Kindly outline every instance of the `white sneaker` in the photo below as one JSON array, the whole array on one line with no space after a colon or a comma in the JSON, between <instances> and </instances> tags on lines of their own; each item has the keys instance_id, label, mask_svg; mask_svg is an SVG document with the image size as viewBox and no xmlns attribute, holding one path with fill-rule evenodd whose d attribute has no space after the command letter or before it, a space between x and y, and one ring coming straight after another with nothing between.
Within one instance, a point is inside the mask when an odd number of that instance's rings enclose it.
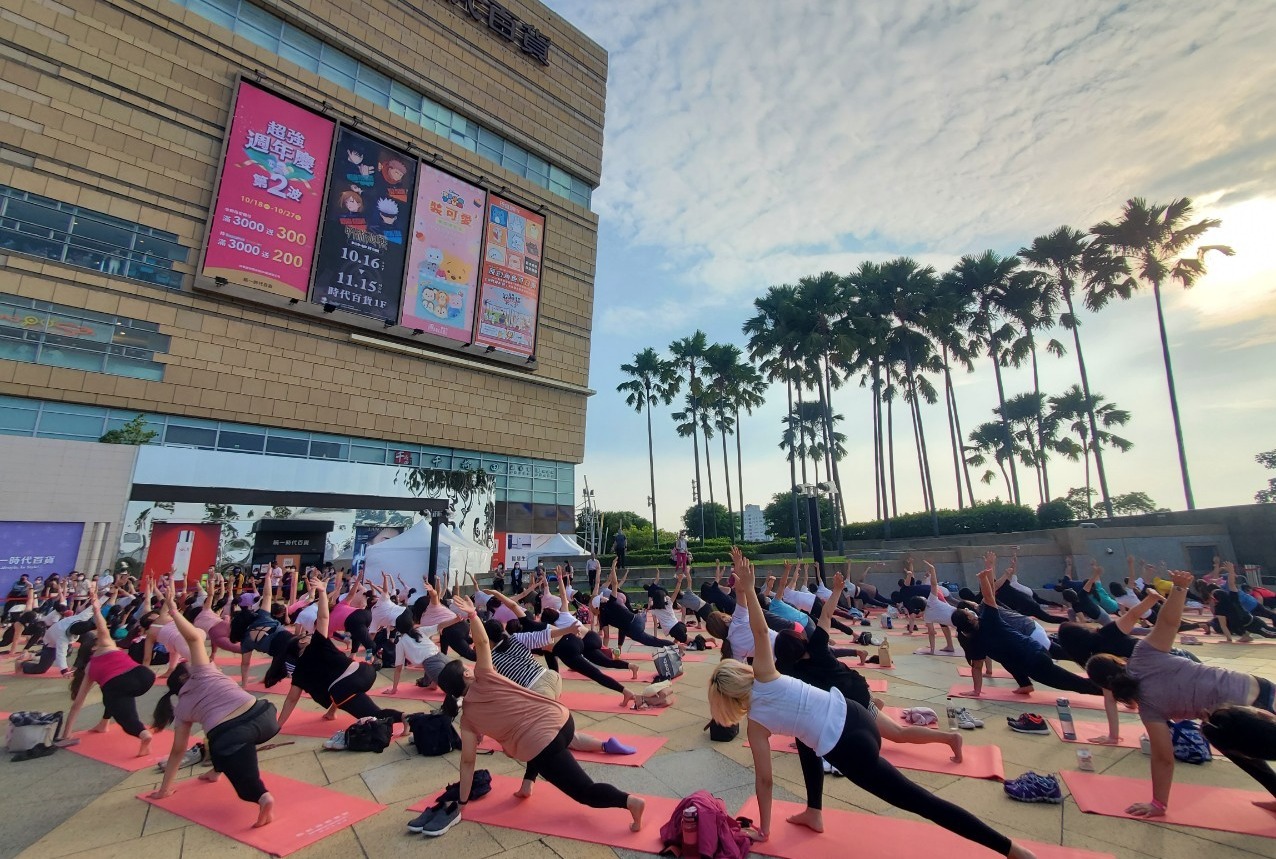
<instances>
[{"instance_id":1,"label":"white sneaker","mask_svg":"<svg viewBox=\"0 0 1276 859\"><path fill-rule=\"evenodd\" d=\"M348 748L346 740L346 734L345 730L339 730L330 739L324 742L324 748L330 750L345 750Z\"/></svg>"},{"instance_id":2,"label":"white sneaker","mask_svg":"<svg viewBox=\"0 0 1276 859\"><path fill-rule=\"evenodd\" d=\"M978 719L974 718L967 708L958 708L956 715L956 721L959 728L965 730L972 730L984 727L984 722Z\"/></svg>"}]
</instances>

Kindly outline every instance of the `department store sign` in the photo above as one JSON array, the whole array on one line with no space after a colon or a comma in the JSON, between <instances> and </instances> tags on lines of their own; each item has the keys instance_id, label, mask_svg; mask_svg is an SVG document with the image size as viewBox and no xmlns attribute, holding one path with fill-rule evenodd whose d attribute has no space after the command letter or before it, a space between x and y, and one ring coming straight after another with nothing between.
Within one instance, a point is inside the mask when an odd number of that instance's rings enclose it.
<instances>
[{"instance_id":1,"label":"department store sign","mask_svg":"<svg viewBox=\"0 0 1276 859\"><path fill-rule=\"evenodd\" d=\"M441 0L446 3L459 7L472 18L489 29L496 36L510 43L522 52L543 65L549 66L550 38L539 31L536 27L521 20L510 10L494 0Z\"/></svg>"}]
</instances>

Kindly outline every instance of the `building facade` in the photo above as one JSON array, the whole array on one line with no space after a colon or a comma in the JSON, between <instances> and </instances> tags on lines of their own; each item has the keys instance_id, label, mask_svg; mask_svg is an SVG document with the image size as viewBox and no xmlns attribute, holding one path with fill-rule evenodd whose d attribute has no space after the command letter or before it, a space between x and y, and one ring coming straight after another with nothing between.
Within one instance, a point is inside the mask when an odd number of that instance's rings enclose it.
<instances>
[{"instance_id":1,"label":"building facade","mask_svg":"<svg viewBox=\"0 0 1276 859\"><path fill-rule=\"evenodd\" d=\"M771 539L767 531L767 526L762 509L759 505L747 504L744 509L743 518L743 539L748 542L765 542Z\"/></svg>"},{"instance_id":2,"label":"building facade","mask_svg":"<svg viewBox=\"0 0 1276 859\"><path fill-rule=\"evenodd\" d=\"M347 463L340 480L372 487L401 486L397 473L413 469L486 472L495 497L487 532L574 532L574 470L583 457L597 229L589 201L601 171L607 56L600 47L540 3L485 0L374 0L354 5L305 0L24 0L8 6L0 28L5 47L0 130L0 434L33 440L56 439L90 443L140 414L155 435L136 460L162 462L174 487L224 486L214 453L226 453L241 474L247 453L254 484L285 491L306 460ZM429 259L443 313L445 285L469 290L471 332L442 337L413 323L398 299L418 287L404 271L379 317L320 295L320 257L335 233L295 236L298 294L257 290L249 277L214 275L206 244L231 217L217 194L250 149L229 135L247 86L330 128L333 143L359 138L379 148L379 172L394 164L474 189L484 260L460 269ZM486 330L506 321L487 305L487 274L496 238L534 276L519 349ZM309 169L306 193L339 199L343 153L324 149L285 167L283 127L274 141L261 136L262 187L301 165ZM382 248L419 242L423 192L376 204L400 216L396 237L361 220L359 235ZM0 520L25 520L20 499L9 498ZM497 205L526 216L526 237ZM359 495L359 486L342 485L331 491ZM418 312L429 306L421 283Z\"/></svg>"}]
</instances>

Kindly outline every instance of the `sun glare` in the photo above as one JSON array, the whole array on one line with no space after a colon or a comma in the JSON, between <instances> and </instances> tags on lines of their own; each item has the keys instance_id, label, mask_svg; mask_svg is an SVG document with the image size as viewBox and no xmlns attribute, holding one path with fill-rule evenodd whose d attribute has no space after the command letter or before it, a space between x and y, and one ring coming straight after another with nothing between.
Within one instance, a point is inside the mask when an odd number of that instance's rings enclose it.
<instances>
[{"instance_id":1,"label":"sun glare","mask_svg":"<svg viewBox=\"0 0 1276 859\"><path fill-rule=\"evenodd\" d=\"M1185 306L1216 321L1237 319L1276 313L1276 198L1259 198L1228 206L1207 206L1202 209L1202 216L1220 218L1223 226L1206 234L1205 243L1229 245L1236 253L1231 257L1211 253L1205 258L1208 272L1191 291L1180 292L1180 299Z\"/></svg>"}]
</instances>

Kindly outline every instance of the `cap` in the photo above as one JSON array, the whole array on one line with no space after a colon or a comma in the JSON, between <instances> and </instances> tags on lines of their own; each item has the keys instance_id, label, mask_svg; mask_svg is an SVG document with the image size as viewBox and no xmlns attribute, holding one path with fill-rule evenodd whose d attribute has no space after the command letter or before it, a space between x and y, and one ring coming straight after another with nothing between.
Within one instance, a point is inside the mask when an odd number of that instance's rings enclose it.
<instances>
[{"instance_id":1,"label":"cap","mask_svg":"<svg viewBox=\"0 0 1276 859\"><path fill-rule=\"evenodd\" d=\"M250 593L241 594L239 602L242 607L250 607L258 601L257 595Z\"/></svg>"}]
</instances>

